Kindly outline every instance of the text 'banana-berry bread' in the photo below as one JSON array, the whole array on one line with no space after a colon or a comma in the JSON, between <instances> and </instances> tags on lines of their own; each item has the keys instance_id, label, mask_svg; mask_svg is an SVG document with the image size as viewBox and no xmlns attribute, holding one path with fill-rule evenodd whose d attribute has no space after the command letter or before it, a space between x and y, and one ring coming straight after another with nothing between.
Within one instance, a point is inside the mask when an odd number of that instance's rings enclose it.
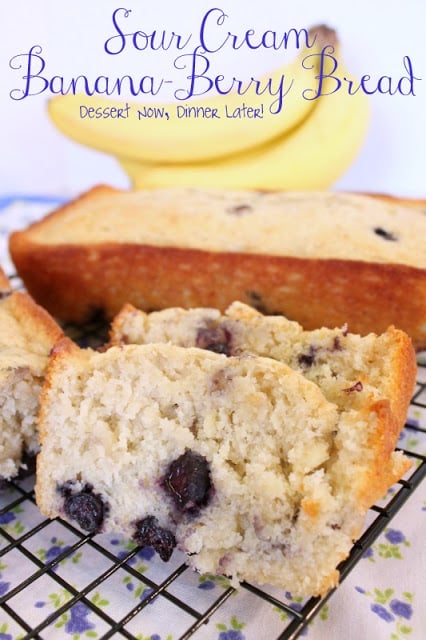
<instances>
[{"instance_id":1,"label":"text 'banana-berry bread'","mask_svg":"<svg viewBox=\"0 0 426 640\"><path fill-rule=\"evenodd\" d=\"M38 438L36 424L39 402L39 396L50 350L63 334L61 330L45 310L40 307L24 292L12 291L9 281L0 269L0 478L8 480L17 475L21 469L26 467L26 461L35 455L38 450Z\"/></svg>"},{"instance_id":2,"label":"text 'banana-berry bread'","mask_svg":"<svg viewBox=\"0 0 426 640\"><path fill-rule=\"evenodd\" d=\"M349 325L355 333L384 332L391 323L411 336L416 350L426 347L426 202L334 192L265 192L210 189L159 189L125 192L106 187L97 187L24 230L13 233L10 238L10 251L18 272L30 292L53 316L82 323L102 311L110 319L127 302L147 311L173 307L213 307L223 310L235 300L241 300L269 314L281 313L308 329Z\"/></svg>"},{"instance_id":3,"label":"text 'banana-berry bread'","mask_svg":"<svg viewBox=\"0 0 426 640\"><path fill-rule=\"evenodd\" d=\"M152 546L165 561L176 547L186 553L189 565L198 571L231 576L234 585L243 580L274 584L303 596L324 593L338 581L337 565L347 555L360 532L368 505L411 466L401 453L393 454L385 434L391 420L388 404L379 401L367 411L339 412L336 405L326 400L317 385L277 360L248 355L236 357L168 344L127 345L100 352L82 350L65 340L55 348L42 393L40 420L41 451L37 461L36 500L42 512L49 517L60 516L92 532L121 532L143 546Z\"/></svg>"},{"instance_id":4,"label":"text 'banana-berry bread'","mask_svg":"<svg viewBox=\"0 0 426 640\"><path fill-rule=\"evenodd\" d=\"M369 405L380 400L388 400L395 422L394 433L399 433L405 423L408 407L414 391L417 369L415 355L410 338L403 332L392 327L379 336L372 334L361 336L349 332L347 327L306 331L297 323L280 316L266 316L243 303L235 302L222 314L218 309L201 308L191 309L173 308L148 314L127 304L111 323L110 338L112 344L169 342L184 347L197 347L232 356L249 353L260 356L273 358L286 364L317 384L327 399L336 404L340 410L367 409Z\"/></svg>"}]
</instances>

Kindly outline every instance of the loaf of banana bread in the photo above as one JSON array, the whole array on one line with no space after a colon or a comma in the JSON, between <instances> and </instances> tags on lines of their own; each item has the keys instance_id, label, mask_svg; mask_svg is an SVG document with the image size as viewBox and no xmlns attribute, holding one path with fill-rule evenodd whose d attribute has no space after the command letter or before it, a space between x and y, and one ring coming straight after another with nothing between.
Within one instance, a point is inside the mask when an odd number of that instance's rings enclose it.
<instances>
[{"instance_id":1,"label":"loaf of banana bread","mask_svg":"<svg viewBox=\"0 0 426 640\"><path fill-rule=\"evenodd\" d=\"M29 291L39 303L60 319L82 322L100 312L111 318L127 301L144 310L155 310L171 307L213 307L223 310L236 299L245 302L268 314L282 314L301 323L307 329L347 325L353 333L383 332L392 324L410 334L416 349L426 348L426 219L424 202L335 192L306 192L302 193L180 189L125 192L106 187L97 187L26 229L11 234L10 251L17 269Z\"/></svg>"}]
</instances>

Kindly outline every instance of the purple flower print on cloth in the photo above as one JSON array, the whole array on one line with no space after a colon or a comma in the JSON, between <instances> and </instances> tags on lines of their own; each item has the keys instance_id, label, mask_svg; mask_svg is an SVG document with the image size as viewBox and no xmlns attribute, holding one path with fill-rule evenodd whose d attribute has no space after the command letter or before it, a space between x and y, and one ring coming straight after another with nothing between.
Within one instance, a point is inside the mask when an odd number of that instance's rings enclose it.
<instances>
[{"instance_id":1,"label":"purple flower print on cloth","mask_svg":"<svg viewBox=\"0 0 426 640\"><path fill-rule=\"evenodd\" d=\"M371 561L375 562L375 555L377 554L380 558L394 560L404 560L404 548L408 548L412 545L407 539L404 533L400 530L392 528L386 528L383 535L379 540L371 549L370 554L364 554L363 558L367 558Z\"/></svg>"},{"instance_id":2,"label":"purple flower print on cloth","mask_svg":"<svg viewBox=\"0 0 426 640\"><path fill-rule=\"evenodd\" d=\"M387 611L387 609L383 606L380 604L374 603L370 605L371 610L375 613L383 620L387 622L391 622L395 619L393 615Z\"/></svg>"},{"instance_id":3,"label":"purple flower print on cloth","mask_svg":"<svg viewBox=\"0 0 426 640\"><path fill-rule=\"evenodd\" d=\"M0 596L2 596L5 594L6 594L10 587L10 583L9 582L1 581L1 573L0 575Z\"/></svg>"},{"instance_id":4,"label":"purple flower print on cloth","mask_svg":"<svg viewBox=\"0 0 426 640\"><path fill-rule=\"evenodd\" d=\"M410 634L414 630L407 623L411 618L413 614L413 609L412 604L414 600L414 594L410 592L403 592L399 597L395 597L395 591L391 587L380 591L377 587L372 592L364 590L361 586L355 586L356 591L370 599L370 610L384 622L388 624L391 632L390 638L393 640L400 640ZM399 539L399 532L397 532L394 539ZM391 538L395 534L391 533Z\"/></svg>"},{"instance_id":5,"label":"purple flower print on cloth","mask_svg":"<svg viewBox=\"0 0 426 640\"><path fill-rule=\"evenodd\" d=\"M62 553L68 552L71 547L68 545L62 546L58 544L55 544L56 540L55 538L52 538L52 541L53 545L47 550L45 558L45 562L48 563L54 560Z\"/></svg>"},{"instance_id":6,"label":"purple flower print on cloth","mask_svg":"<svg viewBox=\"0 0 426 640\"><path fill-rule=\"evenodd\" d=\"M230 588L229 579L224 576L214 576L210 574L204 574L199 576L198 585L198 589L204 590L206 591L215 589L216 587L220 587L224 589Z\"/></svg>"},{"instance_id":7,"label":"purple flower print on cloth","mask_svg":"<svg viewBox=\"0 0 426 640\"><path fill-rule=\"evenodd\" d=\"M4 596L4 594L8 592L10 587L10 582L6 582L5 580L2 580L2 573L0 570L0 596ZM6 567L7 566L3 565L3 568L6 569Z\"/></svg>"},{"instance_id":8,"label":"purple flower print on cloth","mask_svg":"<svg viewBox=\"0 0 426 640\"><path fill-rule=\"evenodd\" d=\"M401 531L394 529L388 529L385 534L385 538L392 544L400 544L404 542L405 540L405 536Z\"/></svg>"},{"instance_id":9,"label":"purple flower print on cloth","mask_svg":"<svg viewBox=\"0 0 426 640\"><path fill-rule=\"evenodd\" d=\"M230 629L227 624L219 623L215 625L220 632L216 640L245 640L245 636L243 635L242 630L246 623L239 622L236 616L232 616L230 620Z\"/></svg>"},{"instance_id":10,"label":"purple flower print on cloth","mask_svg":"<svg viewBox=\"0 0 426 640\"><path fill-rule=\"evenodd\" d=\"M244 640L244 637L240 630L228 630L227 631L223 631L219 634L218 639L219 640Z\"/></svg>"},{"instance_id":11,"label":"purple flower print on cloth","mask_svg":"<svg viewBox=\"0 0 426 640\"><path fill-rule=\"evenodd\" d=\"M199 589L204 590L211 590L215 588L215 582L212 580L205 580L201 582L200 582L198 586Z\"/></svg>"},{"instance_id":12,"label":"purple flower print on cloth","mask_svg":"<svg viewBox=\"0 0 426 640\"><path fill-rule=\"evenodd\" d=\"M0 515L0 525L10 524L10 523L16 519L16 516L11 510Z\"/></svg>"},{"instance_id":13,"label":"purple flower print on cloth","mask_svg":"<svg viewBox=\"0 0 426 640\"><path fill-rule=\"evenodd\" d=\"M413 612L410 604L397 599L393 599L389 604L391 611L397 616L402 617L408 620L411 618Z\"/></svg>"},{"instance_id":14,"label":"purple flower print on cloth","mask_svg":"<svg viewBox=\"0 0 426 640\"><path fill-rule=\"evenodd\" d=\"M47 548L41 548L36 551L36 555L46 564L53 562L61 555L64 554L64 558L60 562L61 564L67 561L71 556L68 555L72 547L56 537L54 535L50 540L50 546ZM79 554L78 554L72 556L73 563L78 562ZM51 569L56 572L60 566L56 563Z\"/></svg>"},{"instance_id":15,"label":"purple flower print on cloth","mask_svg":"<svg viewBox=\"0 0 426 640\"><path fill-rule=\"evenodd\" d=\"M70 610L70 619L66 622L65 627L65 631L70 634L74 634L83 633L92 629L96 626L88 620L86 619L90 613L90 609L83 603L76 603Z\"/></svg>"},{"instance_id":16,"label":"purple flower print on cloth","mask_svg":"<svg viewBox=\"0 0 426 640\"><path fill-rule=\"evenodd\" d=\"M373 549L374 548L370 547L368 548L367 548L362 557L366 559L371 558L373 557L374 553Z\"/></svg>"},{"instance_id":17,"label":"purple flower print on cloth","mask_svg":"<svg viewBox=\"0 0 426 640\"><path fill-rule=\"evenodd\" d=\"M144 547L139 549L136 554L131 557L127 560L127 564L132 565L136 563L141 560L149 561L154 558L156 554L155 550L151 547ZM126 544L124 548L118 551L116 555L119 560L126 559L129 554L134 550L135 546L132 542L131 544ZM110 542L111 545L116 546L121 545L123 541L116 539L112 539Z\"/></svg>"},{"instance_id":18,"label":"purple flower print on cloth","mask_svg":"<svg viewBox=\"0 0 426 640\"><path fill-rule=\"evenodd\" d=\"M10 582L7 581L3 579L3 575L2 571L8 569L7 565L3 564L0 561L0 597L6 594L8 591L10 587ZM0 626L0 631L2 631L2 629Z\"/></svg>"}]
</instances>

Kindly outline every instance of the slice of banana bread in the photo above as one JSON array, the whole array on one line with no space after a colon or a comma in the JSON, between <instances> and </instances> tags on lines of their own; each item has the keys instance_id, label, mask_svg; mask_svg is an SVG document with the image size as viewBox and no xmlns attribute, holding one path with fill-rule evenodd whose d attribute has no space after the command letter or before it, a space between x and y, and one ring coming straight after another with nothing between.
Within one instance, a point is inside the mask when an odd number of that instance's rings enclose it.
<instances>
[{"instance_id":1,"label":"slice of banana bread","mask_svg":"<svg viewBox=\"0 0 426 640\"><path fill-rule=\"evenodd\" d=\"M110 339L112 344L167 342L186 347L193 346L223 353L229 356L249 353L278 360L297 370L320 387L326 398L343 410L363 409L376 400L389 400L395 421L395 432L399 433L405 422L408 408L414 389L416 377L416 360L410 338L403 332L392 327L379 336L372 334L361 336L349 332L347 327L306 331L297 323L282 316L266 316L241 302L234 302L223 314L216 309L202 308L186 310L178 307L148 314L127 304L114 319L111 326Z\"/></svg>"},{"instance_id":2,"label":"slice of banana bread","mask_svg":"<svg viewBox=\"0 0 426 640\"><path fill-rule=\"evenodd\" d=\"M393 453L394 433L388 401L375 401L366 409L340 413L336 405L326 400L317 385L277 360L249 355L232 356L167 344L114 346L103 352L80 349L64 338L54 350L42 394L40 420L41 451L37 461L36 500L42 512L49 517L61 516L92 532L122 532L143 546L153 546L164 561L168 559L176 546L187 554L188 563L196 570L230 576L236 585L241 579L278 585L302 596L325 593L338 579L337 565L347 555L363 524L365 509L408 469L410 463L399 453Z\"/></svg>"},{"instance_id":3,"label":"slice of banana bread","mask_svg":"<svg viewBox=\"0 0 426 640\"><path fill-rule=\"evenodd\" d=\"M37 305L26 293L13 291L4 273L0 269L0 478L8 480L17 475L26 465L26 457L32 458L38 450L38 438L36 426L40 392L50 350L64 333L44 309Z\"/></svg>"}]
</instances>

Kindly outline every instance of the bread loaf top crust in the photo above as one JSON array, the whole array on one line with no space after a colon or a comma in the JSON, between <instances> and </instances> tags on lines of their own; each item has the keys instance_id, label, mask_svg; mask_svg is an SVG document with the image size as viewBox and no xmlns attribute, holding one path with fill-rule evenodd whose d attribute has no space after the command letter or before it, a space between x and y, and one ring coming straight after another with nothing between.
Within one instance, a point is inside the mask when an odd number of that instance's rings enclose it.
<instances>
[{"instance_id":1,"label":"bread loaf top crust","mask_svg":"<svg viewBox=\"0 0 426 640\"><path fill-rule=\"evenodd\" d=\"M11 248L24 241L43 246L67 245L136 244L158 247L168 247L307 258L323 258L350 259L376 263L394 263L420 268L426 268L426 216L420 200L413 206L408 206L405 201L391 198L332 192L287 192L229 191L209 189L167 189L127 192L100 185L23 231L12 234Z\"/></svg>"}]
</instances>

